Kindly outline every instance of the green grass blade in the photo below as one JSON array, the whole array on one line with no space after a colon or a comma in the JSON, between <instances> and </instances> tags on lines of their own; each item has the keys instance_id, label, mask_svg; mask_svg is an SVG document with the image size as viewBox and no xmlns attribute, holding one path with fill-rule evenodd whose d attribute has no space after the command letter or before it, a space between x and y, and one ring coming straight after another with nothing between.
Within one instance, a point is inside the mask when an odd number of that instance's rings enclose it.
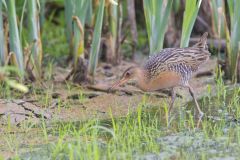
<instances>
[{"instance_id":1,"label":"green grass blade","mask_svg":"<svg viewBox=\"0 0 240 160\"><path fill-rule=\"evenodd\" d=\"M15 4L15 0L8 0L6 1L7 7L7 11L9 23L9 35L10 47L10 51L14 52L15 56L16 54L17 61L17 65L22 73L24 72L24 68L22 48L19 36L19 33L17 24L16 11Z\"/></svg>"},{"instance_id":2,"label":"green grass blade","mask_svg":"<svg viewBox=\"0 0 240 160\"><path fill-rule=\"evenodd\" d=\"M9 78L7 75L12 74L16 75L21 76L20 73L19 73L17 68L12 66L2 66L4 67L0 67L0 73L1 77L0 81L2 82L3 80L6 84L6 85L10 86L10 87L20 91L26 93L28 92L28 88L24 85L14 80Z\"/></svg>"},{"instance_id":3,"label":"green grass blade","mask_svg":"<svg viewBox=\"0 0 240 160\"><path fill-rule=\"evenodd\" d=\"M92 45L90 53L89 68L89 74L93 76L95 72L98 61L98 57L100 45L101 37L102 27L103 17L105 0L100 0L100 3L98 8L97 15L96 23L94 28L93 39Z\"/></svg>"},{"instance_id":4,"label":"green grass blade","mask_svg":"<svg viewBox=\"0 0 240 160\"><path fill-rule=\"evenodd\" d=\"M0 43L1 41L0 46L0 63L2 67L5 63L6 55L6 48L5 43L6 45L5 38L3 24L3 20L2 5L3 4L2 0L0 0Z\"/></svg>"},{"instance_id":5,"label":"green grass blade","mask_svg":"<svg viewBox=\"0 0 240 160\"><path fill-rule=\"evenodd\" d=\"M202 0L186 0L184 15L182 29L182 34L180 47L187 47L189 43L190 37L194 24L195 21L197 17L198 11L200 7Z\"/></svg>"}]
</instances>

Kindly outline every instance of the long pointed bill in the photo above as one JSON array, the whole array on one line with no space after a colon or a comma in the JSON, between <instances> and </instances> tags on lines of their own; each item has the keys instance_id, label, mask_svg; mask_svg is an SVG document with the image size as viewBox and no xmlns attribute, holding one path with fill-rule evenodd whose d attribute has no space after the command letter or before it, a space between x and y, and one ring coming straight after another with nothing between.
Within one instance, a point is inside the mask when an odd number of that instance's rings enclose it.
<instances>
[{"instance_id":1,"label":"long pointed bill","mask_svg":"<svg viewBox=\"0 0 240 160\"><path fill-rule=\"evenodd\" d=\"M125 78L122 79L114 83L108 90L109 91L110 91L115 88L123 84L129 80Z\"/></svg>"}]
</instances>

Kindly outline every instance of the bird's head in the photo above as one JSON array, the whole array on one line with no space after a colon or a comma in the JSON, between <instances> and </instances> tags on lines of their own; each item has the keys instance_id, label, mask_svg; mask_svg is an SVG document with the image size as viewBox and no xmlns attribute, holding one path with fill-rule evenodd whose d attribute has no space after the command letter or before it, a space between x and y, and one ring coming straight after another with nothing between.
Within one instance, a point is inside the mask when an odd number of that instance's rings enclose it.
<instances>
[{"instance_id":1,"label":"bird's head","mask_svg":"<svg viewBox=\"0 0 240 160\"><path fill-rule=\"evenodd\" d=\"M140 75L141 69L138 67L131 67L125 70L125 71L122 75L119 81L115 82L109 89L110 90L118 86L122 85L127 82L131 80L135 80L137 81Z\"/></svg>"}]
</instances>

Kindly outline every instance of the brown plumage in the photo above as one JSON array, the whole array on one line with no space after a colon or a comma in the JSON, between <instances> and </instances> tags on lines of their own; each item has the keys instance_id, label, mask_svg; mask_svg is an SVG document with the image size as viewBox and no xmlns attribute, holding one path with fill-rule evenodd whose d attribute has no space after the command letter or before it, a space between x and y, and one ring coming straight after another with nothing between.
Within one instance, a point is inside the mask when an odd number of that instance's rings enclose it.
<instances>
[{"instance_id":1,"label":"brown plumage","mask_svg":"<svg viewBox=\"0 0 240 160\"><path fill-rule=\"evenodd\" d=\"M126 70L123 74L121 80L114 84L111 88L115 87L124 83L130 80L134 80L137 82L137 86L141 89L145 91L152 91L161 89L166 88L172 88L172 99L169 110L169 113L173 105L175 98L175 93L173 88L177 86L183 86L188 88L190 93L194 100L201 117L204 113L201 111L196 99L192 88L189 84L189 81L192 75L192 73L197 71L200 65L207 61L209 59L210 55L207 44L207 37L208 33L207 32L203 34L198 43L197 43L191 47L181 48L168 48L164 49L160 52L150 57L147 61L144 66L140 67L131 67Z\"/></svg>"}]
</instances>

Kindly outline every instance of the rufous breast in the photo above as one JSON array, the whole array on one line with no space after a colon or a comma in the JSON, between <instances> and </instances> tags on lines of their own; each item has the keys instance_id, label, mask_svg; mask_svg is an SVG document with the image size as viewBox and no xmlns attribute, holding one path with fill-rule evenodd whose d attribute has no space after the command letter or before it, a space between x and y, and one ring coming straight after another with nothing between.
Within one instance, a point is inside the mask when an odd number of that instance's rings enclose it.
<instances>
[{"instance_id":1,"label":"rufous breast","mask_svg":"<svg viewBox=\"0 0 240 160\"><path fill-rule=\"evenodd\" d=\"M140 89L144 91L155 91L161 89L174 87L180 85L181 80L181 76L175 72L171 71L166 71L161 73L155 77L147 79L143 79L142 77L142 80L138 81L138 84L137 84Z\"/></svg>"}]
</instances>

